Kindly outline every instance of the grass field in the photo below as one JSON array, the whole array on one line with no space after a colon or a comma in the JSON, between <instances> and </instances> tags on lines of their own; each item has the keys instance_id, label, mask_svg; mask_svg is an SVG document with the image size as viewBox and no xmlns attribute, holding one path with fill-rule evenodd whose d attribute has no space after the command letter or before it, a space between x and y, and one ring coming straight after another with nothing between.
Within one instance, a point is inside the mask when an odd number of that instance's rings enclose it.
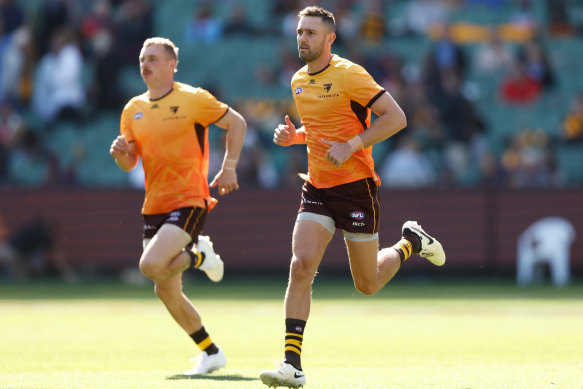
<instances>
[{"instance_id":1,"label":"grass field","mask_svg":"<svg viewBox=\"0 0 583 389\"><path fill-rule=\"evenodd\" d=\"M579 284L560 290L545 286L522 289L515 287L510 281L456 280L427 282L403 278L393 281L376 296L366 297L356 293L349 280L322 279L317 279L314 290L314 301L303 347L303 362L309 388L526 388L583 388L583 286ZM189 358L197 354L193 343L172 320L149 287L92 281L73 285L50 283L0 286L0 388L263 388L257 376L261 370L274 367L274 360L282 358L283 336L282 300L286 275L281 277L226 280L217 286L197 276L187 280L186 291L203 314L205 327L227 355L228 367L209 376L185 377L180 373L190 367Z\"/></svg>"}]
</instances>

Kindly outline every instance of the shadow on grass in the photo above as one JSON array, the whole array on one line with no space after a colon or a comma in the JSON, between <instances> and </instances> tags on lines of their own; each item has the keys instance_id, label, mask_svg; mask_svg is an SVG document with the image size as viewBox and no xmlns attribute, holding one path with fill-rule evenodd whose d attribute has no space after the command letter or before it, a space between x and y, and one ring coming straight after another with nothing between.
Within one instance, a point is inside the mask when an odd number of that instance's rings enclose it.
<instances>
[{"instance_id":1,"label":"shadow on grass","mask_svg":"<svg viewBox=\"0 0 583 389\"><path fill-rule=\"evenodd\" d=\"M202 380L225 381L251 381L258 380L258 378L252 377L248 377L237 374L223 375L192 375L176 374L178 375L173 375L166 378L168 380Z\"/></svg>"}]
</instances>

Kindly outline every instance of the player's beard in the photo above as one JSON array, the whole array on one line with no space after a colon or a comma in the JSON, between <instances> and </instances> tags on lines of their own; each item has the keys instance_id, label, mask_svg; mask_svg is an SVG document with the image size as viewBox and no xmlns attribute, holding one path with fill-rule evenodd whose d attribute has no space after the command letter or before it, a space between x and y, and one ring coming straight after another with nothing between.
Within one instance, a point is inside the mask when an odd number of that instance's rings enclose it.
<instances>
[{"instance_id":1,"label":"player's beard","mask_svg":"<svg viewBox=\"0 0 583 389\"><path fill-rule=\"evenodd\" d=\"M321 45L316 48L312 48L315 46L308 47L307 52L302 53L300 50L299 45L298 48L299 59L307 63L311 62L318 58L322 54L324 47L325 46Z\"/></svg>"}]
</instances>

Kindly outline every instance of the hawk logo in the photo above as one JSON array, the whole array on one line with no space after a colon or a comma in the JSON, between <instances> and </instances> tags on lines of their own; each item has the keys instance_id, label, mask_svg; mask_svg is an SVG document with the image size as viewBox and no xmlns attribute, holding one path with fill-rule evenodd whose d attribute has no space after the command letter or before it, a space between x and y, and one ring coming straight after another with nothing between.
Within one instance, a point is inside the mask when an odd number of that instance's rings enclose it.
<instances>
[{"instance_id":1,"label":"hawk logo","mask_svg":"<svg viewBox=\"0 0 583 389\"><path fill-rule=\"evenodd\" d=\"M315 79L310 79L309 84L310 85L315 85L316 81L315 83Z\"/></svg>"},{"instance_id":2,"label":"hawk logo","mask_svg":"<svg viewBox=\"0 0 583 389\"><path fill-rule=\"evenodd\" d=\"M171 106L170 109L174 115L175 114L176 114L179 108L179 106Z\"/></svg>"},{"instance_id":3,"label":"hawk logo","mask_svg":"<svg viewBox=\"0 0 583 389\"><path fill-rule=\"evenodd\" d=\"M155 109L159 108L159 104L155 103L157 104L152 105L151 108L151 109Z\"/></svg>"},{"instance_id":4,"label":"hawk logo","mask_svg":"<svg viewBox=\"0 0 583 389\"><path fill-rule=\"evenodd\" d=\"M332 84L333 83L326 83L328 84L323 84L323 86L326 92L329 92L331 90Z\"/></svg>"}]
</instances>

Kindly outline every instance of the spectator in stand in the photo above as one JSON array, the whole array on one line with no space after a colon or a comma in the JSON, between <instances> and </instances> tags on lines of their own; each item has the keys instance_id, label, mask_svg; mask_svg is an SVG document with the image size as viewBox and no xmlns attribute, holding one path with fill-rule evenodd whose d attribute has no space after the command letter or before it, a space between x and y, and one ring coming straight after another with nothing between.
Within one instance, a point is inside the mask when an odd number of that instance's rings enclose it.
<instances>
[{"instance_id":1,"label":"spectator in stand","mask_svg":"<svg viewBox=\"0 0 583 389\"><path fill-rule=\"evenodd\" d=\"M447 132L447 137L450 141L468 144L474 137L482 135L485 128L484 121L479 115L473 103L464 96L461 89L461 81L455 72L451 71L444 71L442 77L442 83L439 94L430 95L430 99L439 112L440 118Z\"/></svg>"},{"instance_id":2,"label":"spectator in stand","mask_svg":"<svg viewBox=\"0 0 583 389\"><path fill-rule=\"evenodd\" d=\"M40 5L34 26L34 40L38 50L37 55L41 57L51 50L51 39L57 32L68 26L73 26L78 25L81 13L80 8L81 2L70 0L45 0L40 2Z\"/></svg>"},{"instance_id":3,"label":"spectator in stand","mask_svg":"<svg viewBox=\"0 0 583 389\"><path fill-rule=\"evenodd\" d=\"M524 65L527 74L531 78L537 81L541 86L545 90L552 88L555 84L553 70L547 55L541 43L537 39L533 39L526 42L525 43L519 53L519 59Z\"/></svg>"},{"instance_id":4,"label":"spectator in stand","mask_svg":"<svg viewBox=\"0 0 583 389\"><path fill-rule=\"evenodd\" d=\"M445 24L447 21L449 13L447 2L443 0L412 0L407 2L403 15L400 22L404 25L400 27L406 35L424 36L430 27L436 25Z\"/></svg>"},{"instance_id":5,"label":"spectator in stand","mask_svg":"<svg viewBox=\"0 0 583 389\"><path fill-rule=\"evenodd\" d=\"M0 145L5 147L7 149L12 149L19 141L22 137L26 129L25 123L21 115L15 109L13 104L9 101L0 102Z\"/></svg>"},{"instance_id":6,"label":"spectator in stand","mask_svg":"<svg viewBox=\"0 0 583 389\"><path fill-rule=\"evenodd\" d=\"M119 12L115 21L117 28L116 39L117 43L115 47L117 55L122 59L124 64L136 67L136 58L139 54L145 40L153 35L153 13L150 4L147 0L122 0L119 8Z\"/></svg>"},{"instance_id":7,"label":"spectator in stand","mask_svg":"<svg viewBox=\"0 0 583 389\"><path fill-rule=\"evenodd\" d=\"M337 33L337 44L349 46L354 43L358 34L359 21L355 13L351 7L345 6L347 7L340 7L336 13L338 22Z\"/></svg>"},{"instance_id":8,"label":"spectator in stand","mask_svg":"<svg viewBox=\"0 0 583 389\"><path fill-rule=\"evenodd\" d=\"M382 165L380 171L381 180L389 187L398 188L413 188L428 187L434 185L437 177L429 159L420 148L419 143L411 135L405 135L400 138L396 149L389 154Z\"/></svg>"},{"instance_id":9,"label":"spectator in stand","mask_svg":"<svg viewBox=\"0 0 583 389\"><path fill-rule=\"evenodd\" d=\"M377 0L371 0L366 3L366 9L360 25L360 30L359 37L365 42L372 44L380 44L386 34L385 16L384 14L383 3Z\"/></svg>"},{"instance_id":10,"label":"spectator in stand","mask_svg":"<svg viewBox=\"0 0 583 389\"><path fill-rule=\"evenodd\" d=\"M221 20L214 16L212 10L209 6L202 6L200 9L196 10L194 16L186 26L184 33L184 40L187 45L203 44L208 45L213 45L221 40L223 32L223 26Z\"/></svg>"},{"instance_id":11,"label":"spectator in stand","mask_svg":"<svg viewBox=\"0 0 583 389\"><path fill-rule=\"evenodd\" d=\"M564 118L562 122L560 133L560 139L568 143L583 143L583 91L575 95L572 100L570 110Z\"/></svg>"},{"instance_id":12,"label":"spectator in stand","mask_svg":"<svg viewBox=\"0 0 583 389\"><path fill-rule=\"evenodd\" d=\"M453 72L462 81L464 78L467 67L467 61L466 56L461 46L454 42L451 35L449 26L443 25L437 28L439 38L431 47L425 57L423 75L425 84L430 94L440 91L442 83L441 76L448 72Z\"/></svg>"},{"instance_id":13,"label":"spectator in stand","mask_svg":"<svg viewBox=\"0 0 583 389\"><path fill-rule=\"evenodd\" d=\"M514 59L513 53L509 46L503 41L498 33L495 29L491 29L490 37L488 41L481 44L476 52L474 60L474 65L477 71L484 74L496 74L501 72L504 73L508 72L512 66Z\"/></svg>"},{"instance_id":14,"label":"spectator in stand","mask_svg":"<svg viewBox=\"0 0 583 389\"><path fill-rule=\"evenodd\" d=\"M254 36L256 32L254 27L250 24L247 15L247 9L245 5L240 3L236 3L230 10L228 18L226 23L224 27L224 36L234 36L249 37Z\"/></svg>"},{"instance_id":15,"label":"spectator in stand","mask_svg":"<svg viewBox=\"0 0 583 389\"><path fill-rule=\"evenodd\" d=\"M502 82L500 88L500 97L503 102L515 105L529 105L535 102L540 97L542 90L541 84L536 80L530 77L525 68L524 64L515 61L511 69Z\"/></svg>"},{"instance_id":16,"label":"spectator in stand","mask_svg":"<svg viewBox=\"0 0 583 389\"><path fill-rule=\"evenodd\" d=\"M77 44L72 29L64 28L57 31L51 40L51 51L43 56L38 66L34 85L33 106L40 117L49 123L59 120L75 120L80 118L80 110L85 102L85 91L82 81L83 57Z\"/></svg>"},{"instance_id":17,"label":"spectator in stand","mask_svg":"<svg viewBox=\"0 0 583 389\"><path fill-rule=\"evenodd\" d=\"M92 46L93 58L95 65L94 77L88 89L89 100L94 104L94 108L98 110L118 110L122 106L127 99L121 87L118 77L123 64L122 60L117 54L114 48L114 43L113 30L105 29L97 33L93 38L91 42Z\"/></svg>"},{"instance_id":18,"label":"spectator in stand","mask_svg":"<svg viewBox=\"0 0 583 389\"><path fill-rule=\"evenodd\" d=\"M505 151L502 157L502 165L505 171L506 177L506 187L517 189L522 188L539 188L558 187L562 185L563 180L554 157L550 151L548 145L548 137L541 131L536 132L524 129L512 140L510 145Z\"/></svg>"},{"instance_id":19,"label":"spectator in stand","mask_svg":"<svg viewBox=\"0 0 583 389\"><path fill-rule=\"evenodd\" d=\"M11 35L5 37L4 49L0 51L0 103L7 100L19 106L22 103L21 92L22 83L32 43L30 29L26 26L22 26Z\"/></svg>"},{"instance_id":20,"label":"spectator in stand","mask_svg":"<svg viewBox=\"0 0 583 389\"><path fill-rule=\"evenodd\" d=\"M453 177L457 181L464 179L470 170L479 165L483 156L483 151L486 142L485 135L485 124L473 103L464 96L462 92L459 77L452 71L445 71L442 77L442 84L440 93L431 96L431 100L438 110L447 141L444 151L445 165L449 171L453 173Z\"/></svg>"},{"instance_id":21,"label":"spectator in stand","mask_svg":"<svg viewBox=\"0 0 583 389\"><path fill-rule=\"evenodd\" d=\"M95 0L93 4L92 10L83 20L81 24L81 36L84 41L88 43L88 47L85 48L92 54L94 49L95 44L94 41L101 39L104 33L108 33L113 28L114 24L113 16L109 0Z\"/></svg>"},{"instance_id":22,"label":"spectator in stand","mask_svg":"<svg viewBox=\"0 0 583 389\"><path fill-rule=\"evenodd\" d=\"M4 0L0 2L0 24L2 27L2 33L5 37L9 36L23 25L25 18L25 14L22 5L16 0Z\"/></svg>"}]
</instances>

